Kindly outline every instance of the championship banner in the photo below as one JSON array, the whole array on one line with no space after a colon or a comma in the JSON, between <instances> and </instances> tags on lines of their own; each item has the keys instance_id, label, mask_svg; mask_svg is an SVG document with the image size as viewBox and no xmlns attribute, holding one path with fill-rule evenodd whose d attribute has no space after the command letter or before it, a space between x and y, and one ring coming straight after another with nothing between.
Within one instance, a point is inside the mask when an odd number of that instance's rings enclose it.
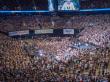
<instances>
[{"instance_id":1,"label":"championship banner","mask_svg":"<svg viewBox=\"0 0 110 82\"><path fill-rule=\"evenodd\" d=\"M29 36L29 30L25 30L23 31L19 31L9 32L9 36L16 36L27 35L28 34Z\"/></svg>"},{"instance_id":2,"label":"championship banner","mask_svg":"<svg viewBox=\"0 0 110 82\"><path fill-rule=\"evenodd\" d=\"M53 34L53 29L45 29L43 30L35 30L35 34Z\"/></svg>"},{"instance_id":3,"label":"championship banner","mask_svg":"<svg viewBox=\"0 0 110 82\"><path fill-rule=\"evenodd\" d=\"M63 34L74 34L74 29L63 29Z\"/></svg>"}]
</instances>

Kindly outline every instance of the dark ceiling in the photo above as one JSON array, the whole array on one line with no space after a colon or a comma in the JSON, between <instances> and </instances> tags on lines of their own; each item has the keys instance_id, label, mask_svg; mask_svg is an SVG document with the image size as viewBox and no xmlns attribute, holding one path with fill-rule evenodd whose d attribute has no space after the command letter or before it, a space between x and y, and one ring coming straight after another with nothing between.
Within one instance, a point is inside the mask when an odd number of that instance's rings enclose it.
<instances>
[{"instance_id":1,"label":"dark ceiling","mask_svg":"<svg viewBox=\"0 0 110 82\"><path fill-rule=\"evenodd\" d=\"M45 10L46 8L47 10L48 5L47 7L48 3L48 0L0 0L0 9L8 7L6 8L8 9L15 10L16 8L21 7L21 9L31 9L35 6L40 9L40 8Z\"/></svg>"}]
</instances>

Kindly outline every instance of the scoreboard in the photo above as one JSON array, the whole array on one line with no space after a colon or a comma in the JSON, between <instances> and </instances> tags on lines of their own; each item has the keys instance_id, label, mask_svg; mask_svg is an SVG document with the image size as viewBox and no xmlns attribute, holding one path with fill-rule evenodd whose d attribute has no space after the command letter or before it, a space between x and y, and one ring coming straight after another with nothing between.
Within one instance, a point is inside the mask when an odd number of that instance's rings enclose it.
<instances>
[{"instance_id":1,"label":"scoreboard","mask_svg":"<svg viewBox=\"0 0 110 82\"><path fill-rule=\"evenodd\" d=\"M98 10L103 9L108 10L109 9L110 11L110 0L48 0L48 4L49 8L48 7L49 11L55 11L53 10L58 11L77 11L85 9L100 9Z\"/></svg>"},{"instance_id":2,"label":"scoreboard","mask_svg":"<svg viewBox=\"0 0 110 82\"><path fill-rule=\"evenodd\" d=\"M79 0L56 0L58 1L52 0L48 0L49 4L49 11L55 11L53 10L60 11L74 11L79 10L80 6L79 4Z\"/></svg>"},{"instance_id":3,"label":"scoreboard","mask_svg":"<svg viewBox=\"0 0 110 82\"><path fill-rule=\"evenodd\" d=\"M58 10L65 10L69 11L74 10L79 10L79 0L58 0Z\"/></svg>"}]
</instances>

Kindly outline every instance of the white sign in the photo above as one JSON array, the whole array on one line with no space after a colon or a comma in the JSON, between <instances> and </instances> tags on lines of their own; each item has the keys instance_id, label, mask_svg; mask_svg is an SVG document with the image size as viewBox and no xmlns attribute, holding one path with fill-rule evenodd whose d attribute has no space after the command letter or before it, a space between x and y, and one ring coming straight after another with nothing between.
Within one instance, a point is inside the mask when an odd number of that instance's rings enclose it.
<instances>
[{"instance_id":1,"label":"white sign","mask_svg":"<svg viewBox=\"0 0 110 82\"><path fill-rule=\"evenodd\" d=\"M74 29L63 29L63 34L74 34Z\"/></svg>"},{"instance_id":2,"label":"white sign","mask_svg":"<svg viewBox=\"0 0 110 82\"><path fill-rule=\"evenodd\" d=\"M35 30L35 34L44 34L53 33L53 29L47 29L43 30Z\"/></svg>"},{"instance_id":3,"label":"white sign","mask_svg":"<svg viewBox=\"0 0 110 82\"><path fill-rule=\"evenodd\" d=\"M29 30L24 30L26 31L19 31L9 32L9 36L12 36L23 35L29 34Z\"/></svg>"}]
</instances>

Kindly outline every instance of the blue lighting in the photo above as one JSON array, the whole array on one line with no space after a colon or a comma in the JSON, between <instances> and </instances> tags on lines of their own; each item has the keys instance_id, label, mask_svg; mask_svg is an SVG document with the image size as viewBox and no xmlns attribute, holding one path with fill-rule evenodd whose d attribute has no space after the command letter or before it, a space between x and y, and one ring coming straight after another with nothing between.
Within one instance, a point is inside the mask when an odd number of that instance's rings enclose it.
<instances>
[{"instance_id":1,"label":"blue lighting","mask_svg":"<svg viewBox=\"0 0 110 82\"><path fill-rule=\"evenodd\" d=\"M14 11L13 9L13 11L9 10L4 10L6 11L1 10L0 13L46 13L50 11L44 10L32 10L26 11L28 10L21 10L23 11L18 10Z\"/></svg>"},{"instance_id":2,"label":"blue lighting","mask_svg":"<svg viewBox=\"0 0 110 82\"><path fill-rule=\"evenodd\" d=\"M79 11L84 12L88 12L91 11L89 12L94 11L110 11L110 8L103 8L99 9L83 9Z\"/></svg>"},{"instance_id":3,"label":"blue lighting","mask_svg":"<svg viewBox=\"0 0 110 82\"><path fill-rule=\"evenodd\" d=\"M94 13L96 12L101 13L106 13L104 12L109 13L110 13L110 8L104 8L100 9L83 9L76 11L62 11L63 13L67 12L65 13L74 13L72 14L76 13L80 14L81 13L91 13L89 12ZM47 10L0 10L0 14L7 13L13 14L14 13L51 13L51 11ZM57 11L56 10L56 12L57 12ZM59 11L58 10L58 12L59 12Z\"/></svg>"}]
</instances>

